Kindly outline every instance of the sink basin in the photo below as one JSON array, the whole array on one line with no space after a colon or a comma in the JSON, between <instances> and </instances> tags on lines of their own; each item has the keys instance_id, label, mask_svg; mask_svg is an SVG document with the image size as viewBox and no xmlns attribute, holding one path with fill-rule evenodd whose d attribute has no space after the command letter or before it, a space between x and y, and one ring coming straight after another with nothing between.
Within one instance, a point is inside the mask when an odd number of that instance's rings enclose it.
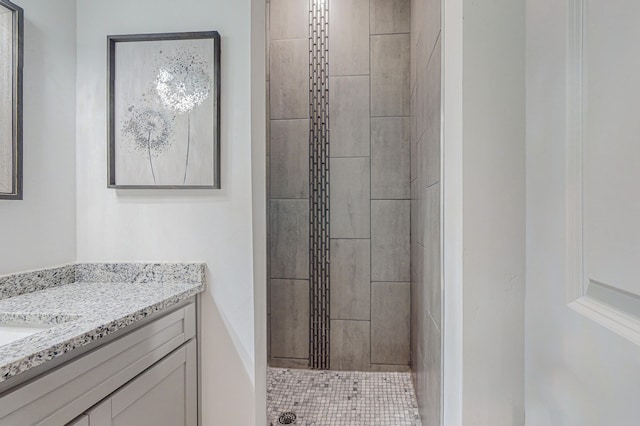
<instances>
[{"instance_id":1,"label":"sink basin","mask_svg":"<svg viewBox=\"0 0 640 426\"><path fill-rule=\"evenodd\" d=\"M0 347L35 334L49 329L61 324L78 319L79 315L55 312L43 313L30 313L0 312Z\"/></svg>"},{"instance_id":2,"label":"sink basin","mask_svg":"<svg viewBox=\"0 0 640 426\"><path fill-rule=\"evenodd\" d=\"M43 331L47 330L56 324L48 325L10 325L0 324L0 346L2 346L37 333Z\"/></svg>"}]
</instances>

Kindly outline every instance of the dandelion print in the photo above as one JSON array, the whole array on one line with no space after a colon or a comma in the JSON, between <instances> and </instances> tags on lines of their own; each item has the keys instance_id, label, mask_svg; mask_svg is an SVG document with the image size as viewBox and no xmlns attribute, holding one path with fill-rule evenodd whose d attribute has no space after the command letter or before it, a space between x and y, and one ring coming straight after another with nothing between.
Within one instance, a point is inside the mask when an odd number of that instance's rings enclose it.
<instances>
[{"instance_id":1,"label":"dandelion print","mask_svg":"<svg viewBox=\"0 0 640 426\"><path fill-rule=\"evenodd\" d=\"M154 183L156 183L156 178L153 166L152 156L157 156L167 148L171 143L172 130L171 121L164 113L152 108L144 106L143 107L129 106L127 117L122 128L122 134L130 139L133 146L147 154Z\"/></svg>"},{"instance_id":2,"label":"dandelion print","mask_svg":"<svg viewBox=\"0 0 640 426\"><path fill-rule=\"evenodd\" d=\"M183 184L186 183L189 161L191 122L190 112L201 104L209 97L211 90L211 81L207 71L207 63L201 56L189 51L184 51L167 57L165 63L159 67L155 83L157 93L163 106L170 111L187 115L187 148Z\"/></svg>"}]
</instances>

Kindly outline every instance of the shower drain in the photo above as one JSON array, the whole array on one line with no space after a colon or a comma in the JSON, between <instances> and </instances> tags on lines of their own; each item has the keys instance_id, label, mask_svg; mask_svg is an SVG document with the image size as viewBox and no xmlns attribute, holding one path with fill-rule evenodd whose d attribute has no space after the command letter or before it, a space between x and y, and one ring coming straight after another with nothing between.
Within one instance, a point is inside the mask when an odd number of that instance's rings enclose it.
<instances>
[{"instance_id":1,"label":"shower drain","mask_svg":"<svg viewBox=\"0 0 640 426\"><path fill-rule=\"evenodd\" d=\"M285 412L281 413L278 419L278 423L284 425L290 424L294 424L296 422L296 418L297 418L296 414L292 412Z\"/></svg>"}]
</instances>

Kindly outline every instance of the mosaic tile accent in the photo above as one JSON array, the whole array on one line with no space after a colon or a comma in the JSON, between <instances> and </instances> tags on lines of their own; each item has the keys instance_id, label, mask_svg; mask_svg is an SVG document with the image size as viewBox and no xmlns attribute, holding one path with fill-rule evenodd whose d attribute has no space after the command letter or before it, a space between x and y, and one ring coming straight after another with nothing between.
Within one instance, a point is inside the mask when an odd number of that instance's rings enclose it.
<instances>
[{"instance_id":1,"label":"mosaic tile accent","mask_svg":"<svg viewBox=\"0 0 640 426\"><path fill-rule=\"evenodd\" d=\"M309 96L310 108L309 163L309 210L310 227L309 250L310 300L309 367L316 369L329 369L330 365L329 337L330 333L330 272L329 193L330 189L329 180L329 66L328 61L329 1L309 0Z\"/></svg>"},{"instance_id":2,"label":"mosaic tile accent","mask_svg":"<svg viewBox=\"0 0 640 426\"><path fill-rule=\"evenodd\" d=\"M277 426L280 413L293 412L297 417L295 425L336 426L421 426L416 399L411 379L410 373L341 372L331 371L296 370L269 368L267 380L267 426Z\"/></svg>"},{"instance_id":3,"label":"mosaic tile accent","mask_svg":"<svg viewBox=\"0 0 640 426\"><path fill-rule=\"evenodd\" d=\"M155 264L132 263L128 264L106 264L78 265L77 275L73 265L53 269L3 277L3 283L11 288L30 289L34 290L0 300L0 321L11 324L52 325L48 329L0 347L0 382L8 380L19 374L80 347L90 344L127 326L177 304L203 291L205 287L204 264L169 263ZM76 282L68 283L72 276L76 277Z\"/></svg>"},{"instance_id":4,"label":"mosaic tile accent","mask_svg":"<svg viewBox=\"0 0 640 426\"><path fill-rule=\"evenodd\" d=\"M21 294L34 292L48 288L67 284L75 282L75 265L70 264L58 267L0 276L0 300L16 296Z\"/></svg>"}]
</instances>

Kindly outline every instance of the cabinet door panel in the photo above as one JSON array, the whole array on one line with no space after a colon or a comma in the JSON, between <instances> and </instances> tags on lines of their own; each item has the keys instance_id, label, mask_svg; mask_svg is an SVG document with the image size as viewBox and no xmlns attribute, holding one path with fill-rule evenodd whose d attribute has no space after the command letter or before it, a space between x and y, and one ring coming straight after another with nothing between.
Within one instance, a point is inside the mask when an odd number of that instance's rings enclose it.
<instances>
[{"instance_id":1,"label":"cabinet door panel","mask_svg":"<svg viewBox=\"0 0 640 426\"><path fill-rule=\"evenodd\" d=\"M169 355L121 389L117 391L109 398L89 412L91 426L195 426L197 422L197 402L191 389L195 389L197 385L195 372L196 354L196 343L192 341Z\"/></svg>"},{"instance_id":2,"label":"cabinet door panel","mask_svg":"<svg viewBox=\"0 0 640 426\"><path fill-rule=\"evenodd\" d=\"M112 421L112 426L170 426L185 425L185 367L181 365L161 381L150 388L142 395L130 404L122 411L116 414L114 409Z\"/></svg>"}]
</instances>

